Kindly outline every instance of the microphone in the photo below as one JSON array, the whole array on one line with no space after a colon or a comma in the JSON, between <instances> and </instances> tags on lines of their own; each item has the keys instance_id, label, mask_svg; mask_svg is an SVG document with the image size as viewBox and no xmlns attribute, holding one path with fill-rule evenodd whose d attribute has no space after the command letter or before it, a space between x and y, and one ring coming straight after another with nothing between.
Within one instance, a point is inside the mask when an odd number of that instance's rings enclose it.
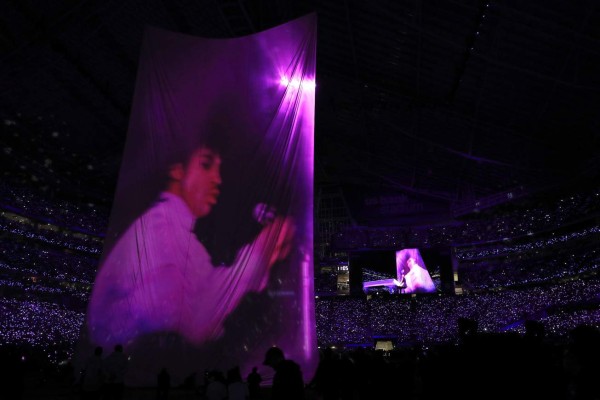
<instances>
[{"instance_id":1,"label":"microphone","mask_svg":"<svg viewBox=\"0 0 600 400\"><path fill-rule=\"evenodd\" d=\"M254 208L252 213L253 217L260 225L265 226L274 221L276 214L276 208L268 204L264 203L257 203Z\"/></svg>"}]
</instances>

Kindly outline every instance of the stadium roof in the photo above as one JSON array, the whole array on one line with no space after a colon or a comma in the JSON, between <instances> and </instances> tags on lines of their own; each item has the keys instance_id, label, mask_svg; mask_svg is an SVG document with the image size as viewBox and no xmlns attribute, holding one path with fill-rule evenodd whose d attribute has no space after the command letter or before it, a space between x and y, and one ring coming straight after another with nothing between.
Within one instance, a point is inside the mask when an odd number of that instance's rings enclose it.
<instances>
[{"instance_id":1,"label":"stadium roof","mask_svg":"<svg viewBox=\"0 0 600 400\"><path fill-rule=\"evenodd\" d=\"M418 0L358 1L260 1L132 0L38 2L13 0L4 2L0 20L0 106L6 115L38 116L55 127L64 124L71 133L62 154L94 155L93 169L80 168L80 174L95 174L89 185L105 182L106 201L111 201L126 133L144 27L153 26L193 35L218 38L240 36L264 30L314 11L318 15L316 135L316 187L335 186L403 194L454 204L519 188L529 191L598 176L600 151L600 4L593 0L422 1Z\"/></svg>"}]
</instances>

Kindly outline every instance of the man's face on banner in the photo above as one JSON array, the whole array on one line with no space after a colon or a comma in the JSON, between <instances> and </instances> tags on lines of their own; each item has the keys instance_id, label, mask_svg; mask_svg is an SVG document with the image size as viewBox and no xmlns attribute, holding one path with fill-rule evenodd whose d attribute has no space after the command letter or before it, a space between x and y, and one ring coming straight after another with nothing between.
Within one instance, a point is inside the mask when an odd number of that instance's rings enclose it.
<instances>
[{"instance_id":1,"label":"man's face on banner","mask_svg":"<svg viewBox=\"0 0 600 400\"><path fill-rule=\"evenodd\" d=\"M193 152L189 160L186 164L180 163L175 165L171 173L172 178L176 179L179 183L181 191L181 196L195 217L203 217L209 214L216 203L220 192L219 187L221 183L221 176L220 172L221 158L217 152L206 147L202 147Z\"/></svg>"}]
</instances>

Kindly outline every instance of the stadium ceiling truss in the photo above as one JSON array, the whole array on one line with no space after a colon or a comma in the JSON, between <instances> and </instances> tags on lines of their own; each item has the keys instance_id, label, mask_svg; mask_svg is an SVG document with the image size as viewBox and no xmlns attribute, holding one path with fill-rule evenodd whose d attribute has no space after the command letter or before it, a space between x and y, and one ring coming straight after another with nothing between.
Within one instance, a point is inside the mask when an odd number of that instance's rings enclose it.
<instances>
[{"instance_id":1,"label":"stadium ceiling truss","mask_svg":"<svg viewBox=\"0 0 600 400\"><path fill-rule=\"evenodd\" d=\"M0 46L2 50L0 103L6 114L40 116L75 132L68 144L70 152L95 155L95 174L103 174L115 183L127 127L144 27L149 25L198 36L227 38L255 33L314 11L318 14L316 134L316 185L356 186L433 198L453 203L489 196L517 187L535 190L581 177L594 177L598 170L600 82L600 6L592 0L574 3L564 0L444 1L400 0L375 2L355 1L234 1L150 0L90 2L37 2L12 0L5 3L0 18ZM107 201L111 201L113 185L107 186Z\"/></svg>"}]
</instances>

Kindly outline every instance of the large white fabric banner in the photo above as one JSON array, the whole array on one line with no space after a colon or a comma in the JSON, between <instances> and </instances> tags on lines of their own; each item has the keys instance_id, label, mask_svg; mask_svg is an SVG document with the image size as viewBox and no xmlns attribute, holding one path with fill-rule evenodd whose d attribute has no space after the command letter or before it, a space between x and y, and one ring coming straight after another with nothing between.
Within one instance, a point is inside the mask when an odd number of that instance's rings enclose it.
<instances>
[{"instance_id":1,"label":"large white fabric banner","mask_svg":"<svg viewBox=\"0 0 600 400\"><path fill-rule=\"evenodd\" d=\"M119 343L130 358L126 383L135 386L154 386L160 369L167 368L175 386L190 376L212 369L227 370L238 365L244 377L255 365L265 377L273 373L261 364L266 350L275 344L300 365L308 382L318 361L314 315L313 276L313 184L316 16L312 14L263 32L234 39L205 39L148 27L142 49L126 144L104 251L92 292L77 355L80 364L100 345L107 354Z\"/></svg>"}]
</instances>

